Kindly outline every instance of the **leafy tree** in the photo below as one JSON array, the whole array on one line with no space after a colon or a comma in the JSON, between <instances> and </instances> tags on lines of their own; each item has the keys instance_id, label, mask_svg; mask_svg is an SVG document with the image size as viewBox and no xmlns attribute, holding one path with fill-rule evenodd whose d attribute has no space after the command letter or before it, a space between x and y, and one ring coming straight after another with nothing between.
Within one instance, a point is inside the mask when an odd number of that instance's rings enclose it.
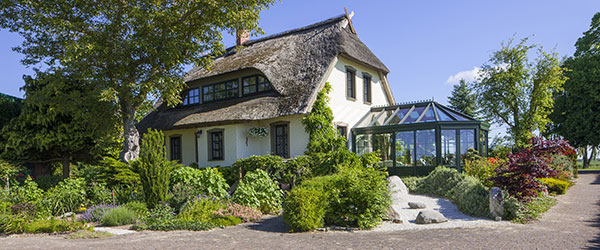
<instances>
[{"instance_id":1,"label":"leafy tree","mask_svg":"<svg viewBox=\"0 0 600 250\"><path fill-rule=\"evenodd\" d=\"M518 147L524 147L535 131L542 133L550 121L548 116L553 110L554 103L553 98L554 94L561 91L566 78L563 74L564 69L560 67L557 52L546 53L539 45L526 45L528 38L524 38L516 45L512 39L507 43L503 42L500 50L493 53L488 63L482 66L482 75L475 84L477 102L480 107L480 114L485 119L494 123L506 125L510 134ZM529 50L537 48L537 56L533 61L528 58Z\"/></svg>"},{"instance_id":2,"label":"leafy tree","mask_svg":"<svg viewBox=\"0 0 600 250\"><path fill-rule=\"evenodd\" d=\"M145 200L149 208L153 208L161 202L167 202L167 194L169 189L170 175L176 164L176 161L170 161L167 159L164 135L161 131L150 129L144 136L142 140L140 156L139 160L133 162L133 164L140 177L140 179L143 189Z\"/></svg>"},{"instance_id":3,"label":"leafy tree","mask_svg":"<svg viewBox=\"0 0 600 250\"><path fill-rule=\"evenodd\" d=\"M18 116L20 112L23 105L23 101L18 98L6 95L0 93L0 129L7 125L11 119Z\"/></svg>"},{"instance_id":4,"label":"leafy tree","mask_svg":"<svg viewBox=\"0 0 600 250\"><path fill-rule=\"evenodd\" d=\"M70 163L74 161L92 161L117 150L118 146L114 138L118 136L119 130L115 125L114 112L114 105L108 102L99 101L98 90L94 85L77 80L77 76L61 71L52 74L38 72L36 78L26 77L24 89L27 97L21 114L10 122L2 131L2 135L5 141L2 157L19 161L45 163L61 161L63 165L63 177L68 177L70 173Z\"/></svg>"},{"instance_id":5,"label":"leafy tree","mask_svg":"<svg viewBox=\"0 0 600 250\"><path fill-rule=\"evenodd\" d=\"M470 87L465 81L464 79L461 79L458 85L455 85L448 100L452 108L468 115L474 117L476 112L476 98L472 91Z\"/></svg>"},{"instance_id":6,"label":"leafy tree","mask_svg":"<svg viewBox=\"0 0 600 250\"><path fill-rule=\"evenodd\" d=\"M588 148L600 145L600 115L600 72L600 13L596 13L592 19L591 26L575 44L576 50L574 57L568 58L564 63L564 67L569 69L565 74L569 78L564 85L564 91L556 96L555 101L555 111L549 116L554 124L550 128L550 132L560 135L569 141L574 146L582 149L581 152L583 156L583 168L587 167L591 158L587 157Z\"/></svg>"},{"instance_id":7,"label":"leafy tree","mask_svg":"<svg viewBox=\"0 0 600 250\"><path fill-rule=\"evenodd\" d=\"M135 112L153 95L172 106L181 102L179 95L185 84L182 78L185 65L193 64L208 68L213 57L224 51L221 30L231 33L243 29L256 33L262 31L257 27L260 12L273 4L273 0L194 1L190 0L176 1L171 0L161 1L148 0L126 1L113 1L109 0L91 1L62 0L44 1L7 0L0 3L0 27L22 34L25 42L15 50L25 55L22 63L29 65L44 64L49 68L65 67L80 74L100 89L104 100L111 100L118 104L124 135L123 147L120 158L127 162L138 158L139 152L139 134L136 128Z\"/></svg>"}]
</instances>

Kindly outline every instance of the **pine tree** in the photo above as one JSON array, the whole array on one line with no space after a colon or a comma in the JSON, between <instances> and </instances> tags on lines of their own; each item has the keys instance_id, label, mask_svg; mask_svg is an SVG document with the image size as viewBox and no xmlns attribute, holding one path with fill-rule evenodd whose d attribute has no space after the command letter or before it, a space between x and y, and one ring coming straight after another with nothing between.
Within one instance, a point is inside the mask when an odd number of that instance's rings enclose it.
<instances>
[{"instance_id":1,"label":"pine tree","mask_svg":"<svg viewBox=\"0 0 600 250\"><path fill-rule=\"evenodd\" d=\"M169 180L170 174L176 162L167 160L166 149L164 142L164 134L160 131L151 129L143 136L140 151L140 157L137 161L133 163L136 167L135 168L140 176L140 180L142 184L145 200L145 201L151 209L161 202L166 202L169 188Z\"/></svg>"},{"instance_id":2,"label":"pine tree","mask_svg":"<svg viewBox=\"0 0 600 250\"><path fill-rule=\"evenodd\" d=\"M464 79L461 79L459 84L454 86L450 97L448 97L448 101L450 104L451 108L471 116L474 117L476 113L476 99L469 85L465 81Z\"/></svg>"}]
</instances>

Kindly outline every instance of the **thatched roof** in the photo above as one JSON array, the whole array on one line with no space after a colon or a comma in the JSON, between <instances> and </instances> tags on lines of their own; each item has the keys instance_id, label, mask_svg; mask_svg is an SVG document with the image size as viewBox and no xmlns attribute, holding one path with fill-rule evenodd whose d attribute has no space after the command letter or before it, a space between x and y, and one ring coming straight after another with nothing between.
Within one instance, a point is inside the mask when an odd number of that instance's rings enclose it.
<instances>
[{"instance_id":1,"label":"thatched roof","mask_svg":"<svg viewBox=\"0 0 600 250\"><path fill-rule=\"evenodd\" d=\"M163 105L143 119L138 126L143 130L149 127L165 130L187 127L202 126L218 123L269 119L288 115L303 114L309 111L316 92L320 90L322 82L330 65L336 56L343 55L375 68L386 74L390 71L359 39L357 35L351 32L345 14L327 20L304 27L246 42L240 50L235 47L230 48L222 55L214 59L210 69L204 68L194 68L184 76L185 81L191 84L206 78L246 69L255 69L261 71L269 80L277 93L174 109L170 109Z\"/></svg>"}]
</instances>

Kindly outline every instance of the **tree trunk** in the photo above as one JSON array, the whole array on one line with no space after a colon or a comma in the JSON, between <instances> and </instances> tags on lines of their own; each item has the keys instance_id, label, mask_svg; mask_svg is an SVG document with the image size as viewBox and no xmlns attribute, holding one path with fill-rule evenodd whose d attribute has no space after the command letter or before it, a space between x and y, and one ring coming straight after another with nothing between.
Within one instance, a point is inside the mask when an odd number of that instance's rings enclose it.
<instances>
[{"instance_id":1,"label":"tree trunk","mask_svg":"<svg viewBox=\"0 0 600 250\"><path fill-rule=\"evenodd\" d=\"M124 138L122 151L119 156L120 160L124 162L129 163L138 159L139 155L139 140L140 138L139 133L136 127L135 113L135 109L131 103L126 101L121 101L121 107L123 119L124 131Z\"/></svg>"},{"instance_id":2,"label":"tree trunk","mask_svg":"<svg viewBox=\"0 0 600 250\"><path fill-rule=\"evenodd\" d=\"M590 163L595 160L596 160L597 154L597 147L593 146L592 148L592 152L589 158L588 164L589 163Z\"/></svg>"},{"instance_id":3,"label":"tree trunk","mask_svg":"<svg viewBox=\"0 0 600 250\"><path fill-rule=\"evenodd\" d=\"M63 179L65 179L69 178L70 174L70 156L68 155L64 155L61 160L63 166L62 170L63 174Z\"/></svg>"},{"instance_id":4,"label":"tree trunk","mask_svg":"<svg viewBox=\"0 0 600 250\"><path fill-rule=\"evenodd\" d=\"M583 146L585 147L582 147L583 152L582 155L582 168L584 169L588 168L589 164L588 155L588 150L587 146Z\"/></svg>"}]
</instances>

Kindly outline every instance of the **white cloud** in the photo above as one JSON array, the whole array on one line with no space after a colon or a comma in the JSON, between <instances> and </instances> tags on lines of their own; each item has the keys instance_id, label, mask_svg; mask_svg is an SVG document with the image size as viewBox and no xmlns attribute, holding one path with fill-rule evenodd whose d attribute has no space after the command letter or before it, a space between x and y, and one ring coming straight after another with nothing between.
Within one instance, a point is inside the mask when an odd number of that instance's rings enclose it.
<instances>
[{"instance_id":1,"label":"white cloud","mask_svg":"<svg viewBox=\"0 0 600 250\"><path fill-rule=\"evenodd\" d=\"M449 76L446 82L446 84L450 84L455 85L453 84L458 84L461 79L463 79L467 82L472 82L476 80L480 73L481 69L482 68L476 67L472 68L474 69L459 72L453 75Z\"/></svg>"}]
</instances>

